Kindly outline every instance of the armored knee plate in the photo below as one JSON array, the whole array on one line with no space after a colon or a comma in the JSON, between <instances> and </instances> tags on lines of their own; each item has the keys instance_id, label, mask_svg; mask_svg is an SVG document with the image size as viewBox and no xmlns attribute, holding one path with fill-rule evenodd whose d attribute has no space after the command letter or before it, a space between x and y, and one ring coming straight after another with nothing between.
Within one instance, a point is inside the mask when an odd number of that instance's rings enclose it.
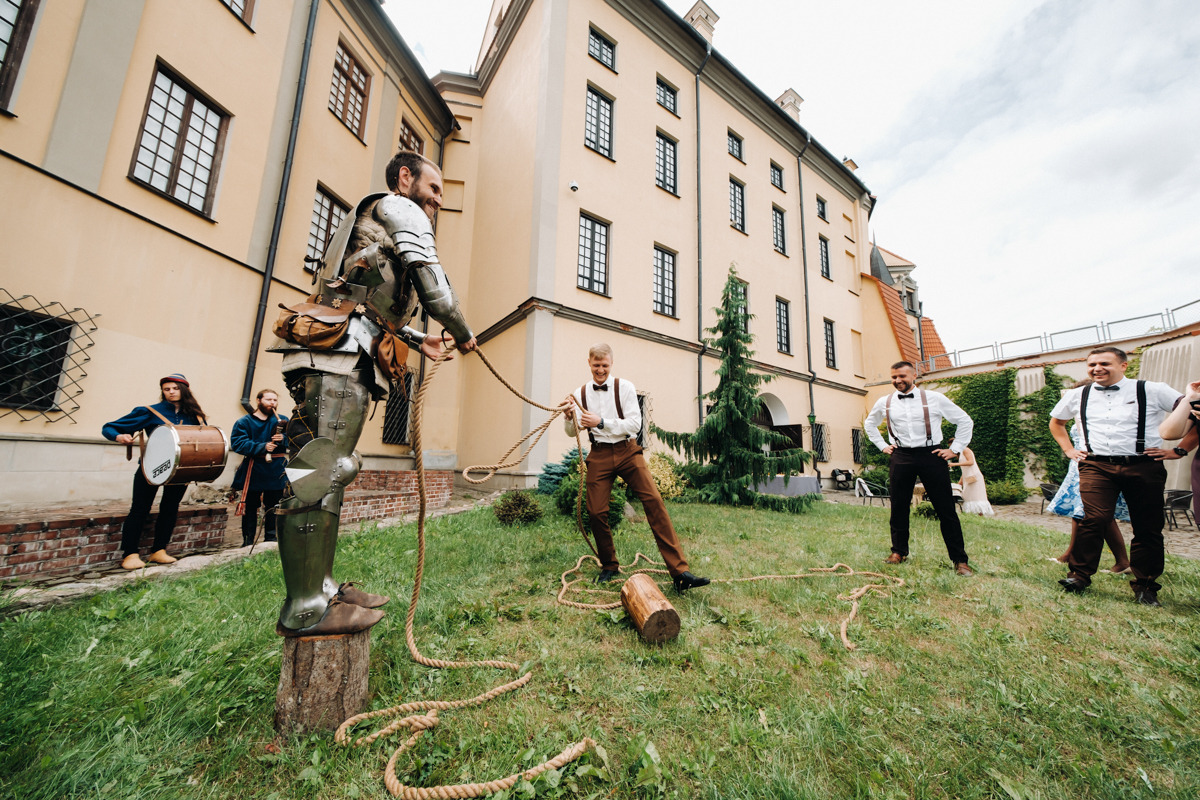
<instances>
[{"instance_id":1,"label":"armored knee plate","mask_svg":"<svg viewBox=\"0 0 1200 800\"><path fill-rule=\"evenodd\" d=\"M277 516L279 550L287 596L278 620L283 627L294 630L310 627L320 621L338 589L332 575L343 490L357 476L361 462L354 448L364 426L370 393L357 372L346 375L309 372L290 387L298 406L288 433L295 429L300 447L285 469L291 484L291 496L281 503Z\"/></svg>"}]
</instances>

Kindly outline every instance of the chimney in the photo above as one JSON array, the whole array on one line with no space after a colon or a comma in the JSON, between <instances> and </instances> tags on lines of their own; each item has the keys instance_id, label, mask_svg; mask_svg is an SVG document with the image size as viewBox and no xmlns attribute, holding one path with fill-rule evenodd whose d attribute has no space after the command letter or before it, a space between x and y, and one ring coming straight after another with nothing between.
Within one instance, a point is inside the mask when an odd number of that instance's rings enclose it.
<instances>
[{"instance_id":1,"label":"chimney","mask_svg":"<svg viewBox=\"0 0 1200 800\"><path fill-rule=\"evenodd\" d=\"M712 43L715 24L720 18L704 0L698 0L684 18L709 42Z\"/></svg>"},{"instance_id":2,"label":"chimney","mask_svg":"<svg viewBox=\"0 0 1200 800\"><path fill-rule=\"evenodd\" d=\"M780 106L790 117L799 122L799 117L800 105L805 101L794 89L790 88L775 100L776 104Z\"/></svg>"},{"instance_id":3,"label":"chimney","mask_svg":"<svg viewBox=\"0 0 1200 800\"><path fill-rule=\"evenodd\" d=\"M850 157L844 157L842 161L843 165L849 170L853 172L857 170L858 166Z\"/></svg>"}]
</instances>

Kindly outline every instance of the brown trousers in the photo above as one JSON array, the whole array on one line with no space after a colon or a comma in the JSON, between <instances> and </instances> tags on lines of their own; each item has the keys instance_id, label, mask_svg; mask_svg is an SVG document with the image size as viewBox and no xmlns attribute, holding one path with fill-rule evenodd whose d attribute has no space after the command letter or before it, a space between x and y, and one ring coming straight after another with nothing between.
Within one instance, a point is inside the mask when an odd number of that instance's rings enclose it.
<instances>
[{"instance_id":1,"label":"brown trousers","mask_svg":"<svg viewBox=\"0 0 1200 800\"><path fill-rule=\"evenodd\" d=\"M643 450L634 439L612 445L601 443L594 444L586 460L587 470L587 507L591 520L591 527L603 569L616 570L619 565L608 520L608 514L613 482L617 476L622 477L633 493L642 503L659 551L671 575L676 576L690 568L660 494L642 455Z\"/></svg>"},{"instance_id":2,"label":"brown trousers","mask_svg":"<svg viewBox=\"0 0 1200 800\"><path fill-rule=\"evenodd\" d=\"M1079 534L1069 559L1070 575L1089 581L1098 568L1104 542L1104 533L1114 515L1117 495L1124 493L1134 534L1130 549L1131 569L1135 579L1132 584L1156 590L1160 587L1156 580L1162 574L1164 566L1163 506L1166 469L1162 462L1150 460L1129 465L1086 460L1079 464L1080 493L1085 516L1079 527Z\"/></svg>"}]
</instances>

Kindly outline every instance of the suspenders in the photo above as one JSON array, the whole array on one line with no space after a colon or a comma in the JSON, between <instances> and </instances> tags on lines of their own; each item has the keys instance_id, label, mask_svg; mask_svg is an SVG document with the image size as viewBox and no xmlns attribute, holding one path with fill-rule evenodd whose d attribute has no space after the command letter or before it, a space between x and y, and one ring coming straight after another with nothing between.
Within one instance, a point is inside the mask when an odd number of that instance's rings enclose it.
<instances>
[{"instance_id":1,"label":"suspenders","mask_svg":"<svg viewBox=\"0 0 1200 800\"><path fill-rule=\"evenodd\" d=\"M1136 395L1138 406L1138 416L1135 446L1135 453L1144 454L1146 439L1146 413L1147 400L1144 380L1138 379L1136 383ZM1094 385L1090 383L1083 387L1080 404L1080 423L1082 428L1084 451L1091 452L1089 440L1087 418L1087 405L1090 391Z\"/></svg>"},{"instance_id":2,"label":"suspenders","mask_svg":"<svg viewBox=\"0 0 1200 800\"><path fill-rule=\"evenodd\" d=\"M932 442L932 429L929 409L926 391L922 388L918 387L917 389L920 393L923 410L926 436L926 443ZM895 434L892 425L890 410L893 393L887 396L885 407L885 415L889 430L889 436L897 446L902 446Z\"/></svg>"},{"instance_id":3,"label":"suspenders","mask_svg":"<svg viewBox=\"0 0 1200 800\"><path fill-rule=\"evenodd\" d=\"M613 386L614 396L618 418L624 419L623 410L620 395L620 389L619 378L613 378ZM588 409L586 395L588 385L586 382L580 389L581 406L586 412ZM596 442L592 429L588 429L588 436L591 443L595 446Z\"/></svg>"}]
</instances>

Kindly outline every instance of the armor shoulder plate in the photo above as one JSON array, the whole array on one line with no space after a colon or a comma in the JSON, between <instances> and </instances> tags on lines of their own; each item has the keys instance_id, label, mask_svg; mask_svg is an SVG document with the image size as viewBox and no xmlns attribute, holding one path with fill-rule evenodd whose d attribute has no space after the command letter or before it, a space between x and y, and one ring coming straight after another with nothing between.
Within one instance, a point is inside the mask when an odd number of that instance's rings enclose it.
<instances>
[{"instance_id":1,"label":"armor shoulder plate","mask_svg":"<svg viewBox=\"0 0 1200 800\"><path fill-rule=\"evenodd\" d=\"M321 263L315 271L313 283L322 285L326 282L334 280L340 276L348 245L357 218L372 204L386 196L382 193L373 193L363 198L350 213L346 214L326 248Z\"/></svg>"},{"instance_id":2,"label":"armor shoulder plate","mask_svg":"<svg viewBox=\"0 0 1200 800\"><path fill-rule=\"evenodd\" d=\"M400 195L390 194L379 201L375 207L374 215L387 232L393 244L395 252L399 255L405 265L417 263L436 263L438 259L431 221L418 205L409 199Z\"/></svg>"}]
</instances>

